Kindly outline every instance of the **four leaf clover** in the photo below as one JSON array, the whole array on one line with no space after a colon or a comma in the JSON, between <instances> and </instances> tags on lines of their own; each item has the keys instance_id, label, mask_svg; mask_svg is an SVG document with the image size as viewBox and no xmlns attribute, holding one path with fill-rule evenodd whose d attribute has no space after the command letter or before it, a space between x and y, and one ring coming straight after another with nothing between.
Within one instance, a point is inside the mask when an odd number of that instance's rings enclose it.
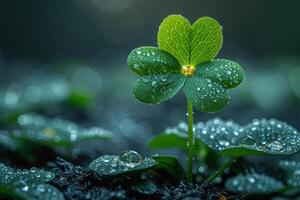
<instances>
[{"instance_id":1,"label":"four leaf clover","mask_svg":"<svg viewBox=\"0 0 300 200\"><path fill-rule=\"evenodd\" d=\"M229 99L227 90L235 87L241 83L244 77L244 73L240 65L235 62L223 59L214 59L221 48L223 39L222 36L222 28L216 20L208 17L199 18L193 25L185 18L180 15L171 15L164 20L160 26L158 34L158 47L142 47L134 49L128 56L128 66L134 73L140 76L140 79L136 81L133 87L134 96L139 100L145 103L154 104L160 103L172 98L182 87L186 96L195 108L204 112L214 112L220 110L227 104Z\"/></svg>"}]
</instances>

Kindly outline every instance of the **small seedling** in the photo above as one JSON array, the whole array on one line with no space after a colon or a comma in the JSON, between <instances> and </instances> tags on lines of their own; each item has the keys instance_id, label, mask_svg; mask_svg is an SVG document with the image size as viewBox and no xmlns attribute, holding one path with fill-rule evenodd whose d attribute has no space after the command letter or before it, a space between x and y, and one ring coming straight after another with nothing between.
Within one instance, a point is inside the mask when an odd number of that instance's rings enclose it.
<instances>
[{"instance_id":1,"label":"small seedling","mask_svg":"<svg viewBox=\"0 0 300 200\"><path fill-rule=\"evenodd\" d=\"M170 99L183 88L187 100L188 120L188 157L187 178L190 183L192 180L192 174L194 151L193 107L202 112L215 112L223 108L229 101L227 90L238 86L242 81L244 77L243 71L239 64L235 62L223 59L214 59L218 53L222 46L223 39L222 34L222 28L217 21L209 17L204 17L197 19L192 26L187 19L179 15L172 15L165 18L159 28L158 37L158 47L142 47L134 49L128 57L128 63L130 70L141 78L134 83L133 90L134 96L139 100L145 103L152 104L158 104Z\"/></svg>"}]
</instances>

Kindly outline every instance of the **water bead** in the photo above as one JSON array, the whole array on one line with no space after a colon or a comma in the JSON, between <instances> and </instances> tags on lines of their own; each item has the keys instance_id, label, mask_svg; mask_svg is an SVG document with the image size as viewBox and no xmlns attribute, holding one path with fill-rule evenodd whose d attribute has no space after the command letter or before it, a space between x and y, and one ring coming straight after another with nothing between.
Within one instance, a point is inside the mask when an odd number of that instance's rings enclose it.
<instances>
[{"instance_id":1,"label":"water bead","mask_svg":"<svg viewBox=\"0 0 300 200\"><path fill-rule=\"evenodd\" d=\"M119 156L119 164L122 164L123 165L131 168L136 166L140 164L141 163L143 159L141 155L135 151L127 151L123 153Z\"/></svg>"}]
</instances>

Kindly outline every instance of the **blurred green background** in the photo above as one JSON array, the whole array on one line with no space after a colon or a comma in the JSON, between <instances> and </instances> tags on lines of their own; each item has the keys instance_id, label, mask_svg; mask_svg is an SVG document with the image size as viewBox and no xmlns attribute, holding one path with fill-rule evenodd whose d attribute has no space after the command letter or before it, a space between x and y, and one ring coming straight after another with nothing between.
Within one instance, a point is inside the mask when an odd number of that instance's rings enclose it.
<instances>
[{"instance_id":1,"label":"blurred green background","mask_svg":"<svg viewBox=\"0 0 300 200\"><path fill-rule=\"evenodd\" d=\"M131 89L136 77L128 70L126 62L127 56L133 48L147 45L156 46L158 28L163 18L171 14L181 14L192 21L202 16L211 16L223 25L224 45L218 57L238 61L246 71L246 78L241 86L231 92L230 104L223 110L213 114L195 113L195 121L205 121L216 116L226 119L232 119L243 125L255 118L277 118L299 129L300 109L300 25L298 21L300 17L300 1L292 0L284 2L279 0L253 1L223 0L195 1L171 0L49 0L0 0L0 118L4 128L17 113L28 111L38 111L50 116L61 116L85 125L99 125L118 133L121 139L128 139L131 148L138 148L139 143L160 132L167 126L173 126L186 118L186 104L184 96L180 94L173 99L163 104L152 106L141 103L134 99ZM123 140L123 144L114 151L129 147Z\"/></svg>"}]
</instances>

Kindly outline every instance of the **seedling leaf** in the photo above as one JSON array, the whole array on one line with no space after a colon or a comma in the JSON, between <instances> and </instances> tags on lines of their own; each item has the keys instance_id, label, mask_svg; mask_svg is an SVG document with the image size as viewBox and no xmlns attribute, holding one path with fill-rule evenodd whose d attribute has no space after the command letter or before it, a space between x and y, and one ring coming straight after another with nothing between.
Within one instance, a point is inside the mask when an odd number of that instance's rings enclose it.
<instances>
[{"instance_id":1,"label":"seedling leaf","mask_svg":"<svg viewBox=\"0 0 300 200\"><path fill-rule=\"evenodd\" d=\"M146 158L148 157L142 158L142 156L141 155L134 151L127 151L118 156L114 155L105 155L98 158L93 161L89 164L89 169L96 172L98 174L102 176L110 176L119 175L131 172L138 172L142 171L147 170L156 165L156 161L151 158Z\"/></svg>"},{"instance_id":2,"label":"seedling leaf","mask_svg":"<svg viewBox=\"0 0 300 200\"><path fill-rule=\"evenodd\" d=\"M195 140L204 142L207 146L223 155L237 157L251 155L287 155L295 153L300 150L300 141L299 132L294 128L283 122L273 119L268 120L264 119L259 120L255 120L245 126L241 126L231 121L225 121L217 118L203 123L194 124L195 130ZM166 130L171 130L175 133L180 132L180 134L173 135L174 138L171 144L177 140L180 141L184 139L187 141L187 129L181 129L179 131L178 127L185 127L188 125L182 123L177 127ZM158 145L160 138L165 138L161 135L168 135L168 131L165 133L155 137L154 141L157 148L167 147L170 145L163 141ZM150 144L153 144L152 140ZM156 138L158 138L156 142Z\"/></svg>"},{"instance_id":3,"label":"seedling leaf","mask_svg":"<svg viewBox=\"0 0 300 200\"><path fill-rule=\"evenodd\" d=\"M187 19L180 15L171 15L164 19L159 28L158 37L158 44L160 49L165 50L173 55L178 61L182 66L190 64L189 62L190 54L190 45L191 29L191 25L189 21Z\"/></svg>"},{"instance_id":4,"label":"seedling leaf","mask_svg":"<svg viewBox=\"0 0 300 200\"><path fill-rule=\"evenodd\" d=\"M7 195L12 197L16 197L19 199L29 200L33 199L40 200L63 200L64 198L61 192L51 185L45 184L53 179L55 175L53 173L35 168L27 169L23 170L17 169L19 170L14 170L14 169L1 163L0 164L0 194Z\"/></svg>"},{"instance_id":5,"label":"seedling leaf","mask_svg":"<svg viewBox=\"0 0 300 200\"><path fill-rule=\"evenodd\" d=\"M222 46L223 41L222 32L222 28L219 23L215 20L209 17L203 17L196 20L192 26L191 42L189 43L191 44L190 63L191 64L195 66L198 64L203 62L212 60L218 53Z\"/></svg>"},{"instance_id":6,"label":"seedling leaf","mask_svg":"<svg viewBox=\"0 0 300 200\"><path fill-rule=\"evenodd\" d=\"M112 133L99 127L95 127L87 129L79 127L77 124L68 121L61 118L57 118L51 119L35 114L24 114L18 117L18 123L21 129L13 132L13 137L22 140L27 140L52 147L55 146L70 146L85 140L96 139L106 139L111 137Z\"/></svg>"}]
</instances>

